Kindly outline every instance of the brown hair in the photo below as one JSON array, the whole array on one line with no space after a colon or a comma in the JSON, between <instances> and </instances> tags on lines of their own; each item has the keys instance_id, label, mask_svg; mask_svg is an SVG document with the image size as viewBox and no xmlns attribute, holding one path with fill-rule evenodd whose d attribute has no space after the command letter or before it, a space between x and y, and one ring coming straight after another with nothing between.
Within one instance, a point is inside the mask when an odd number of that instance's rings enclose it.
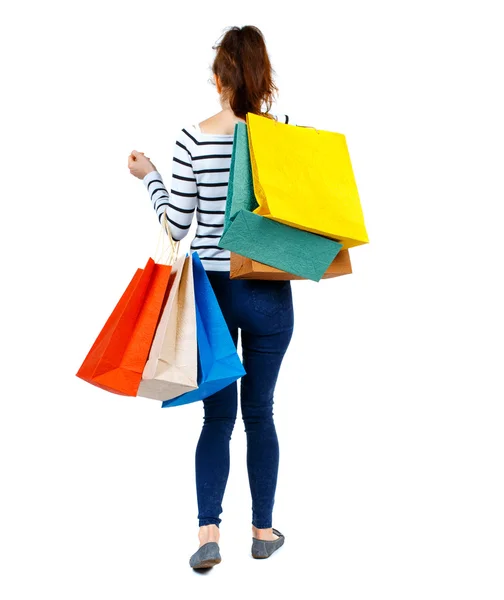
<instances>
[{"instance_id":1,"label":"brown hair","mask_svg":"<svg viewBox=\"0 0 504 600\"><path fill-rule=\"evenodd\" d=\"M247 112L274 118L269 113L275 92L279 91L271 76L275 72L271 65L267 51L263 34L256 26L247 25L241 28L234 26L227 29L219 43L212 47L217 51L211 69L213 74L218 76L222 87L221 94L224 100L228 100L230 107L236 116L245 119ZM261 112L263 103L266 103L266 113ZM216 85L213 77L209 82Z\"/></svg>"}]
</instances>

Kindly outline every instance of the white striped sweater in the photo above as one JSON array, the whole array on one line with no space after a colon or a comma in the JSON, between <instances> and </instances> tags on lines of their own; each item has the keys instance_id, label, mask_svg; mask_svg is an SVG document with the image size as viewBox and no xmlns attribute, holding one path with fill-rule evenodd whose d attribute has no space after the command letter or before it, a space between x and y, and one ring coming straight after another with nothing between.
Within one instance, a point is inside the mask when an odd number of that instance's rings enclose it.
<instances>
[{"instance_id":1,"label":"white striped sweater","mask_svg":"<svg viewBox=\"0 0 504 600\"><path fill-rule=\"evenodd\" d=\"M143 179L151 200L152 205L160 222L165 211L172 236L175 241L183 239L187 235L196 209L197 222L196 234L191 243L191 252L196 250L206 271L230 271L230 251L218 247L219 240L223 233L225 209L234 134L212 134L202 133L197 124L181 128L178 134L174 146L173 154L171 188L170 193L165 188L162 177L158 171L149 172ZM273 115L277 121L288 124L293 124L287 115Z\"/></svg>"}]
</instances>

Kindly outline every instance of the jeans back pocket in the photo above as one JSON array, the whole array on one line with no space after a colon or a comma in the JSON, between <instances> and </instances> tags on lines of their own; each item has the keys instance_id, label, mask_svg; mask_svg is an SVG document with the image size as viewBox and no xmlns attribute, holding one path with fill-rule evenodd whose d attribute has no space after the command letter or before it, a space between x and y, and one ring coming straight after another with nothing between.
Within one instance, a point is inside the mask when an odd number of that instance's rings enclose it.
<instances>
[{"instance_id":1,"label":"jeans back pocket","mask_svg":"<svg viewBox=\"0 0 504 600\"><path fill-rule=\"evenodd\" d=\"M292 307L292 297L291 284L290 280L280 281L282 280L254 280L254 285L252 289L252 295L253 305L256 311L267 316L273 316L282 311L290 310Z\"/></svg>"}]
</instances>

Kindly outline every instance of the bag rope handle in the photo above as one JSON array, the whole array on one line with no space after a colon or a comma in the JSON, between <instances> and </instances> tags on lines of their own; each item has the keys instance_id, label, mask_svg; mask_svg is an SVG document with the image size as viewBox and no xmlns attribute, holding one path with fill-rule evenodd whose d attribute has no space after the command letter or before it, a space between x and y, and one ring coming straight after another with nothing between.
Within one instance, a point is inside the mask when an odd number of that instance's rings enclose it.
<instances>
[{"instance_id":1,"label":"bag rope handle","mask_svg":"<svg viewBox=\"0 0 504 600\"><path fill-rule=\"evenodd\" d=\"M167 220L166 210L164 209L161 220L161 226L155 253L155 257L158 257L159 246L162 237L162 249L159 258L155 258L155 262L158 263L166 264L169 266L174 264L178 257L180 244L180 240L174 242ZM169 247L165 248L165 233L168 238ZM163 259L164 254L168 249L169 255L167 259ZM165 263L164 260L168 261Z\"/></svg>"}]
</instances>

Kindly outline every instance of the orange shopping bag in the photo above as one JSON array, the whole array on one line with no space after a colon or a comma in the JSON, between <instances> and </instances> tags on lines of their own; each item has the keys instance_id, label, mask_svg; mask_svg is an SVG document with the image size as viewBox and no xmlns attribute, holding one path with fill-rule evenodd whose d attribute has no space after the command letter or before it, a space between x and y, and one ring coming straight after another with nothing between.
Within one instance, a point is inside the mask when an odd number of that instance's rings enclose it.
<instances>
[{"instance_id":1,"label":"orange shopping bag","mask_svg":"<svg viewBox=\"0 0 504 600\"><path fill-rule=\"evenodd\" d=\"M87 355L76 375L84 380L105 390L121 395L136 396L168 290L172 265L157 264L150 257L144 269L138 269L129 284Z\"/></svg>"}]
</instances>

